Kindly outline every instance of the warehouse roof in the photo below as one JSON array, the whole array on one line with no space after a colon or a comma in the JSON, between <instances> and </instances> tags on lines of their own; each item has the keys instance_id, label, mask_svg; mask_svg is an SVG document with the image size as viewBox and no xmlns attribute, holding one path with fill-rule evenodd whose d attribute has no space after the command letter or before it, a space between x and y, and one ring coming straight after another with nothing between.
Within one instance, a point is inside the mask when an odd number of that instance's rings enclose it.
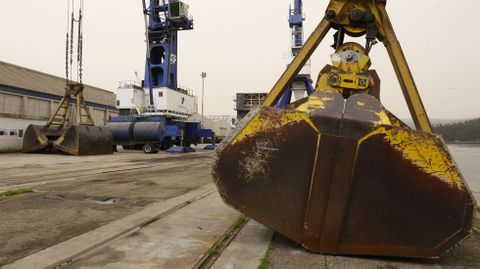
<instances>
[{"instance_id":1,"label":"warehouse roof","mask_svg":"<svg viewBox=\"0 0 480 269\"><path fill-rule=\"evenodd\" d=\"M48 94L59 96L63 96L65 92L65 78L63 78L26 68L0 61L0 85L8 86ZM105 90L85 84L84 96L87 102L95 103L115 107L116 98L113 92Z\"/></svg>"}]
</instances>

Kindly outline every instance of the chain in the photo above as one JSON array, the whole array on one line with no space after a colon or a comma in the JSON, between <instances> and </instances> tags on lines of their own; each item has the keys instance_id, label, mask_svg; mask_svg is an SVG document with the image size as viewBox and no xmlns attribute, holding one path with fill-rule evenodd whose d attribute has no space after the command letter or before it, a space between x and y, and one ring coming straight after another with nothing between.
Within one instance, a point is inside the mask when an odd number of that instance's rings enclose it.
<instances>
[{"instance_id":1,"label":"chain","mask_svg":"<svg viewBox=\"0 0 480 269\"><path fill-rule=\"evenodd\" d=\"M65 74L66 82L68 85L69 81L69 56L68 52L69 46L69 34L67 31L66 37L66 41L65 58Z\"/></svg>"},{"instance_id":2,"label":"chain","mask_svg":"<svg viewBox=\"0 0 480 269\"><path fill-rule=\"evenodd\" d=\"M65 75L66 83L69 84L69 53L68 55L69 47L69 42L70 36L69 37L70 16L69 18L70 10L70 1L68 1L67 4L67 23L66 38L65 57Z\"/></svg>"},{"instance_id":3,"label":"chain","mask_svg":"<svg viewBox=\"0 0 480 269\"><path fill-rule=\"evenodd\" d=\"M78 47L77 56L78 72L79 82L82 83L83 69L83 30L82 26L83 14L82 15L83 7L83 0L82 0L79 12L78 29Z\"/></svg>"},{"instance_id":4,"label":"chain","mask_svg":"<svg viewBox=\"0 0 480 269\"><path fill-rule=\"evenodd\" d=\"M71 18L71 23L70 28L71 26L70 33L70 49L69 60L69 64L68 68L70 69L70 75L72 72L73 61L74 45L74 25L75 23L74 12L72 9ZM74 2L73 0L72 5L74 8Z\"/></svg>"},{"instance_id":5,"label":"chain","mask_svg":"<svg viewBox=\"0 0 480 269\"><path fill-rule=\"evenodd\" d=\"M75 0L69 0L67 4L67 25L66 42L65 65L65 69L66 83L69 84L72 80L72 73L74 59L75 37L74 39L75 31L75 23L78 23L77 44L77 77L80 83L82 83L83 73L83 24L82 26L83 18L83 0L80 0L78 20L75 19ZM72 9L70 13L70 8Z\"/></svg>"}]
</instances>

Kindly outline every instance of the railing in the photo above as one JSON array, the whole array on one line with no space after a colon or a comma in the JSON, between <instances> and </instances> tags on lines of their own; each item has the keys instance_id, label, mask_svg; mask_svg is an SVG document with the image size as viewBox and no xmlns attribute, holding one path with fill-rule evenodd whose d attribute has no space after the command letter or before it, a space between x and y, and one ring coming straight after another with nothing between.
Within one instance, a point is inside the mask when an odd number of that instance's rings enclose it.
<instances>
[{"instance_id":1,"label":"railing","mask_svg":"<svg viewBox=\"0 0 480 269\"><path fill-rule=\"evenodd\" d=\"M128 80L124 81L119 81L119 86L117 87L121 89L136 88L142 88L142 83L138 81L134 80Z\"/></svg>"},{"instance_id":2,"label":"railing","mask_svg":"<svg viewBox=\"0 0 480 269\"><path fill-rule=\"evenodd\" d=\"M178 85L177 88L180 91L188 95L193 96L193 90L186 87L182 85Z\"/></svg>"}]
</instances>

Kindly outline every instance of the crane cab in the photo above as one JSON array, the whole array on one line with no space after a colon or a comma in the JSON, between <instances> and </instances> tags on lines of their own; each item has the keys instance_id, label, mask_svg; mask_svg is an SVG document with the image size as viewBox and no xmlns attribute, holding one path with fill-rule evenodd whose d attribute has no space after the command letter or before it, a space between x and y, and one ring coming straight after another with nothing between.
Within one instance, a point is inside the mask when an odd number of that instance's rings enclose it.
<instances>
[{"instance_id":1,"label":"crane cab","mask_svg":"<svg viewBox=\"0 0 480 269\"><path fill-rule=\"evenodd\" d=\"M189 13L189 5L181 1L171 1L169 4L169 18L172 23L181 25L182 24L186 21L190 21L191 19Z\"/></svg>"}]
</instances>

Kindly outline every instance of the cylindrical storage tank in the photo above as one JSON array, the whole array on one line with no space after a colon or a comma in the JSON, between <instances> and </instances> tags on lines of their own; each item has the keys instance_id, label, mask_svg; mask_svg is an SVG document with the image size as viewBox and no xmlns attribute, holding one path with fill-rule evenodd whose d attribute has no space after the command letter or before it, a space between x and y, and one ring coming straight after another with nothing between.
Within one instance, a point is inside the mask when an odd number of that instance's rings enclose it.
<instances>
[{"instance_id":1,"label":"cylindrical storage tank","mask_svg":"<svg viewBox=\"0 0 480 269\"><path fill-rule=\"evenodd\" d=\"M108 126L112 132L113 140L113 144L130 144L133 140L133 133L135 122L110 122L109 121Z\"/></svg>"},{"instance_id":2,"label":"cylindrical storage tank","mask_svg":"<svg viewBox=\"0 0 480 269\"><path fill-rule=\"evenodd\" d=\"M159 143L164 140L165 128L163 122L138 122L134 125L133 132L133 140L137 143Z\"/></svg>"}]
</instances>

